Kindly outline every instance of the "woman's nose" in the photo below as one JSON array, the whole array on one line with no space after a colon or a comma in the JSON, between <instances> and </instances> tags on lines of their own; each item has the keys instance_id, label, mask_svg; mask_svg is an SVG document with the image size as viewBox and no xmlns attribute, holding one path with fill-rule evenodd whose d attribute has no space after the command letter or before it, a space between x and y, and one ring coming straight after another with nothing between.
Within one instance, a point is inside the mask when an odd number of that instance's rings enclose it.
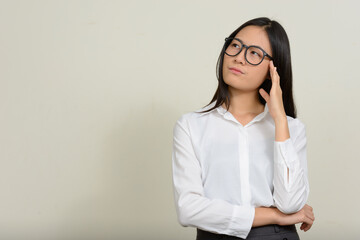
<instances>
[{"instance_id":1,"label":"woman's nose","mask_svg":"<svg viewBox=\"0 0 360 240\"><path fill-rule=\"evenodd\" d=\"M234 60L240 63L245 64L246 60L245 59L245 54L246 50L244 47L239 54L234 57L236 59Z\"/></svg>"}]
</instances>

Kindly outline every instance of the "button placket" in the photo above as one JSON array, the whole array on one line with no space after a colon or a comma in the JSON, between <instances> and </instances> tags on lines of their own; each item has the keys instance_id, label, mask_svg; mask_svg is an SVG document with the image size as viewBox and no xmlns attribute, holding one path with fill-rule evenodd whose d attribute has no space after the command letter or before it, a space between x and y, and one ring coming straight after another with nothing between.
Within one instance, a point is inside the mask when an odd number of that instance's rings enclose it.
<instances>
[{"instance_id":1,"label":"button placket","mask_svg":"<svg viewBox=\"0 0 360 240\"><path fill-rule=\"evenodd\" d=\"M239 125L239 131L241 142L242 143L239 147L240 164L240 175L241 185L242 201L244 205L250 206L251 200L251 195L249 179L249 143L247 130L241 125Z\"/></svg>"},{"instance_id":2,"label":"button placket","mask_svg":"<svg viewBox=\"0 0 360 240\"><path fill-rule=\"evenodd\" d=\"M250 165L249 144L249 138L247 128L244 128L243 130L245 134L245 141L246 145L245 149L246 155L246 182L247 198L246 202L249 206L251 202L251 195L250 180L249 173L250 175L249 163Z\"/></svg>"}]
</instances>

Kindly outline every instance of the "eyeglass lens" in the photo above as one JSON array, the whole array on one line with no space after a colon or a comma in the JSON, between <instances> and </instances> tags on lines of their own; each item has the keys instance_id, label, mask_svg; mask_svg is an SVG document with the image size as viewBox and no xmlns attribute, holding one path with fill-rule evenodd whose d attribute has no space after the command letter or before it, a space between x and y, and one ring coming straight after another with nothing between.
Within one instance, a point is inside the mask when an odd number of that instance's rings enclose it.
<instances>
[{"instance_id":1,"label":"eyeglass lens","mask_svg":"<svg viewBox=\"0 0 360 240\"><path fill-rule=\"evenodd\" d=\"M261 49L257 47L252 46L248 48L245 55L246 60L251 64L259 64L262 60L264 58L264 54L262 50ZM227 47L228 46L225 51L228 55L233 56L237 55L240 51L245 51L246 49L245 47L241 47L243 46L241 42L235 39L228 39L226 43Z\"/></svg>"}]
</instances>

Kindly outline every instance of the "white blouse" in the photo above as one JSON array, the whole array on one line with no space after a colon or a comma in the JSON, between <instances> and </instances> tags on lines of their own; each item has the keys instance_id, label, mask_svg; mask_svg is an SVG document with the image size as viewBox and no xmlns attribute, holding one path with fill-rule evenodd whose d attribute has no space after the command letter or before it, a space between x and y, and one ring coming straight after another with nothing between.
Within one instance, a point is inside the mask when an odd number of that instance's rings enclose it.
<instances>
[{"instance_id":1,"label":"white blouse","mask_svg":"<svg viewBox=\"0 0 360 240\"><path fill-rule=\"evenodd\" d=\"M173 133L172 169L175 204L179 223L183 226L189 226L199 228L211 232L230 235L242 238L246 238L251 229L255 213L255 207L276 207L282 212L287 214L299 211L307 201L309 193L309 189L307 165L305 125L298 119L287 116L290 138L284 141L275 141L275 124L266 104L263 112L243 127L231 113L221 106L207 113L197 113L200 111L214 107L215 101L208 106L196 111L183 114L174 125ZM287 172L289 167L289 179Z\"/></svg>"}]
</instances>

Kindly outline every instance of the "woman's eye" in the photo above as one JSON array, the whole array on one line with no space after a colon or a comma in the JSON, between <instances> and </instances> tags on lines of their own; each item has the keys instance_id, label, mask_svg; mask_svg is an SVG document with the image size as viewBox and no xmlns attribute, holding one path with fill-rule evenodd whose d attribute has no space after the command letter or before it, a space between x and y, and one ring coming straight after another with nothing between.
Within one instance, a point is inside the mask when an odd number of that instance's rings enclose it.
<instances>
[{"instance_id":1,"label":"woman's eye","mask_svg":"<svg viewBox=\"0 0 360 240\"><path fill-rule=\"evenodd\" d=\"M260 54L254 51L252 51L251 54L257 55L261 55Z\"/></svg>"},{"instance_id":2,"label":"woman's eye","mask_svg":"<svg viewBox=\"0 0 360 240\"><path fill-rule=\"evenodd\" d=\"M236 43L232 44L233 47L238 47L238 44L234 44Z\"/></svg>"}]
</instances>

